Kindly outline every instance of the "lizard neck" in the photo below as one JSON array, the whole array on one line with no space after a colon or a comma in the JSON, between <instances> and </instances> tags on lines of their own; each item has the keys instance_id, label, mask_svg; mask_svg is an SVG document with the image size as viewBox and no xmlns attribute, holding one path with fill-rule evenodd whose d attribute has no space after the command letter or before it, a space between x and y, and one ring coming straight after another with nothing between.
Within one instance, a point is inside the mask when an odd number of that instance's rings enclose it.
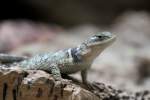
<instances>
[{"instance_id":1,"label":"lizard neck","mask_svg":"<svg viewBox=\"0 0 150 100\"><path fill-rule=\"evenodd\" d=\"M83 57L81 58L90 63L92 63L95 58L105 49L99 46L94 45L89 47L90 46L88 46L84 43L82 44L78 47L78 53Z\"/></svg>"}]
</instances>

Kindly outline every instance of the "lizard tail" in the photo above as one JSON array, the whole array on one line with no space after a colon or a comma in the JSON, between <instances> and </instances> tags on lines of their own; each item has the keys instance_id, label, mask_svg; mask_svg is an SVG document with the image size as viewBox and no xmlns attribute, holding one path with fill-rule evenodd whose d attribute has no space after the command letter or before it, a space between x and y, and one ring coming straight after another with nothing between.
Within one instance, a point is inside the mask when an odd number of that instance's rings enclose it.
<instances>
[{"instance_id":1,"label":"lizard tail","mask_svg":"<svg viewBox=\"0 0 150 100\"><path fill-rule=\"evenodd\" d=\"M0 54L0 62L3 63L9 63L18 62L28 59L28 57L22 57L16 56L5 54Z\"/></svg>"}]
</instances>

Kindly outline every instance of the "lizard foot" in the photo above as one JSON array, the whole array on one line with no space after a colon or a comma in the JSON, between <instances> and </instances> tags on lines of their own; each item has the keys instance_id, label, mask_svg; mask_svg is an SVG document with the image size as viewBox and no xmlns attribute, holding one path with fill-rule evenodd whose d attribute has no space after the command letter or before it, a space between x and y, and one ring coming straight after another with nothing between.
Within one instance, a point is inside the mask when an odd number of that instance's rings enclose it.
<instances>
[{"instance_id":1,"label":"lizard foot","mask_svg":"<svg viewBox=\"0 0 150 100\"><path fill-rule=\"evenodd\" d=\"M86 86L88 90L94 90L94 87L92 83L88 82L89 83L85 83Z\"/></svg>"}]
</instances>

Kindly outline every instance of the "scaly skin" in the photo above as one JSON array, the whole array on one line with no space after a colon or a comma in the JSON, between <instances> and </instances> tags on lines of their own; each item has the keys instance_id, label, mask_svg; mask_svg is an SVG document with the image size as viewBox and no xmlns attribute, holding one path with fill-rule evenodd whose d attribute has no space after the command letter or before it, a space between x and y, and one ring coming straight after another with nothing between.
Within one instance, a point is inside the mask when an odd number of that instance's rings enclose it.
<instances>
[{"instance_id":1,"label":"scaly skin","mask_svg":"<svg viewBox=\"0 0 150 100\"><path fill-rule=\"evenodd\" d=\"M60 80L61 78L61 74L70 74L75 73L79 71L81 71L81 75L83 83L87 84L87 72L89 68L90 68L93 61L105 48L111 44L112 44L116 37L112 33L108 32L101 32L91 37L84 42L80 45L74 48L67 49L58 51L58 52L51 54L53 53L48 53L40 54L28 59L26 58L16 57L12 57L8 55L8 58L5 54L5 59L1 59L2 57L0 56L1 63L2 62L12 62L19 61L21 62L17 62L22 69L26 70L30 69L31 71L32 69L37 70L37 69L42 70L49 72L53 75L56 80ZM24 61L21 61L22 59Z\"/></svg>"}]
</instances>

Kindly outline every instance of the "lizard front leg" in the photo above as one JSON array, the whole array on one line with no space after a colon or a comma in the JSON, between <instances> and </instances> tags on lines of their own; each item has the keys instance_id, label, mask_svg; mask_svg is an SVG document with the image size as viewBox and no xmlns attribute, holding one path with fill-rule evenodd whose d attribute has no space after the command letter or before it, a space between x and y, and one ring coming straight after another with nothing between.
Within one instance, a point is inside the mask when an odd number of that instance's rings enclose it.
<instances>
[{"instance_id":1,"label":"lizard front leg","mask_svg":"<svg viewBox=\"0 0 150 100\"><path fill-rule=\"evenodd\" d=\"M87 81L87 78L88 68L83 70L82 69L81 74L83 84L85 84L88 88L89 89L93 89L93 87L91 83Z\"/></svg>"},{"instance_id":2,"label":"lizard front leg","mask_svg":"<svg viewBox=\"0 0 150 100\"><path fill-rule=\"evenodd\" d=\"M68 82L68 80L63 79L61 75L61 73L59 67L61 67L57 64L52 64L51 66L50 64L50 69L49 69L51 73L52 74L54 79L57 81Z\"/></svg>"},{"instance_id":3,"label":"lizard front leg","mask_svg":"<svg viewBox=\"0 0 150 100\"><path fill-rule=\"evenodd\" d=\"M87 84L87 73L88 69L85 69L81 71L81 75L82 81L84 84Z\"/></svg>"},{"instance_id":4,"label":"lizard front leg","mask_svg":"<svg viewBox=\"0 0 150 100\"><path fill-rule=\"evenodd\" d=\"M62 79L59 67L57 64L52 64L49 70L50 70L51 73L56 81L61 80Z\"/></svg>"}]
</instances>

